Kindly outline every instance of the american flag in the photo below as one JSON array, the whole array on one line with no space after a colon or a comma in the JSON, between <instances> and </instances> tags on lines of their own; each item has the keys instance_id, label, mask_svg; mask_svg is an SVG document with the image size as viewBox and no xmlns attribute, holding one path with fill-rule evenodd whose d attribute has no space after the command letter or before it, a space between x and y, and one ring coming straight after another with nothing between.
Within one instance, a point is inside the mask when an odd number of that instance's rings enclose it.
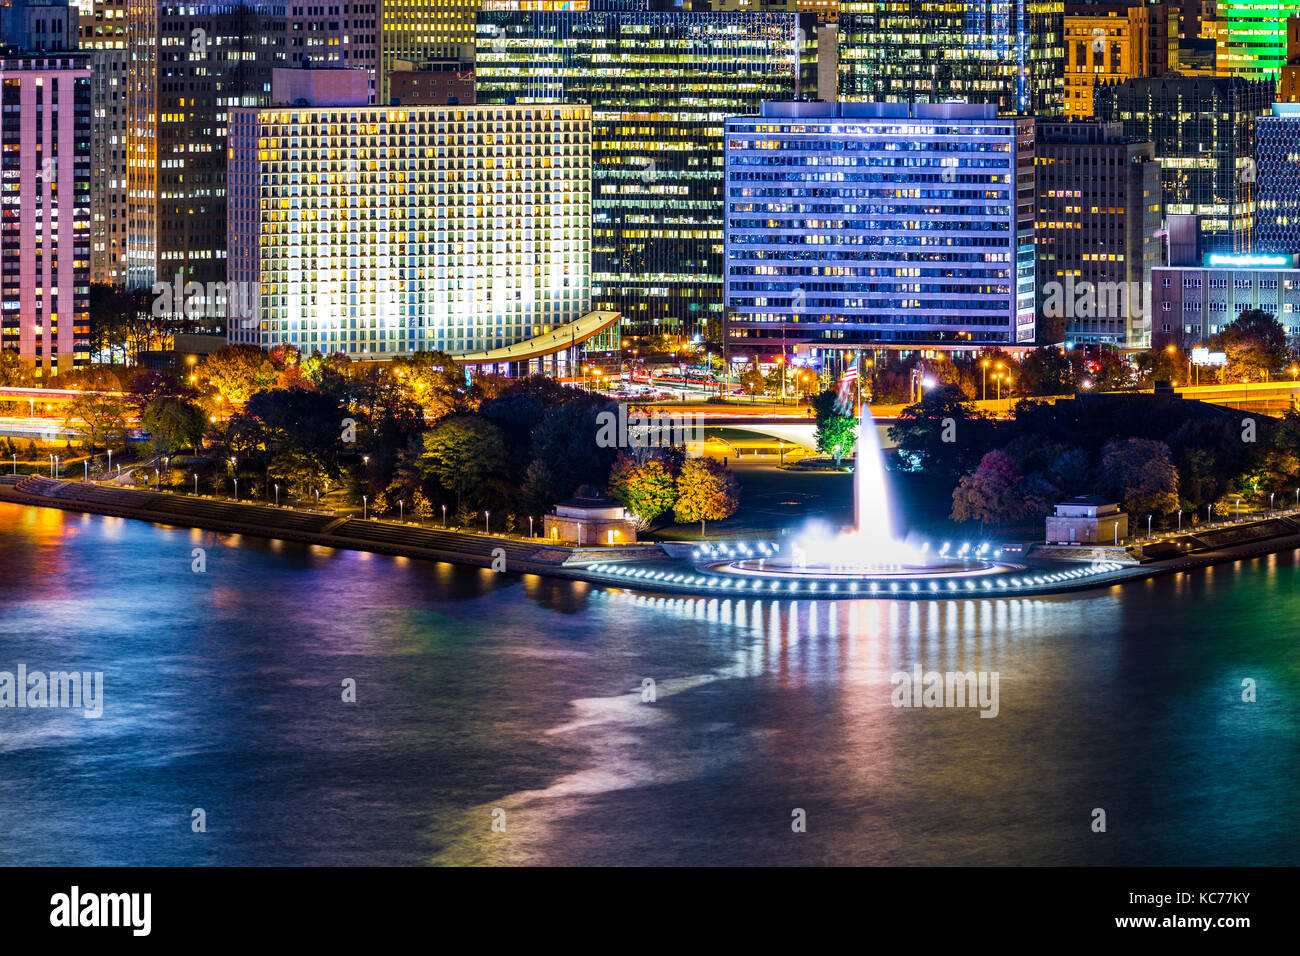
<instances>
[{"instance_id":1,"label":"american flag","mask_svg":"<svg viewBox=\"0 0 1300 956\"><path fill-rule=\"evenodd\" d=\"M839 384L843 385L847 385L857 381L859 374L858 367L855 365L845 371L839 379Z\"/></svg>"}]
</instances>

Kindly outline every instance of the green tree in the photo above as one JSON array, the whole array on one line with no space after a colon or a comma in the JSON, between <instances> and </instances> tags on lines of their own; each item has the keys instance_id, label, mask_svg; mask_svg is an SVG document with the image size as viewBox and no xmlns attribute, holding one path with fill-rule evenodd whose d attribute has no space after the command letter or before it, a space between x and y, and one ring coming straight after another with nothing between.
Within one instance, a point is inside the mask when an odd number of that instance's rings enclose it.
<instances>
[{"instance_id":1,"label":"green tree","mask_svg":"<svg viewBox=\"0 0 1300 956\"><path fill-rule=\"evenodd\" d=\"M844 414L837 406L837 389L826 389L812 398L812 406L815 417L815 436L818 450L835 458L837 467L840 465L842 456L848 452L856 438L858 423L852 415Z\"/></svg>"},{"instance_id":2,"label":"green tree","mask_svg":"<svg viewBox=\"0 0 1300 956\"><path fill-rule=\"evenodd\" d=\"M630 511L636 517L638 528L648 527L654 520L671 509L677 498L676 483L671 473L661 461L653 458L643 462L639 462L624 454L620 454L615 461L609 476L609 488L611 496Z\"/></svg>"},{"instance_id":3,"label":"green tree","mask_svg":"<svg viewBox=\"0 0 1300 956\"><path fill-rule=\"evenodd\" d=\"M505 454L499 430L489 422L473 416L452 416L442 421L424 436L424 451L418 460L421 468L436 478L444 488L455 490L457 497L457 513L464 508L464 492L467 487L481 492L505 464Z\"/></svg>"},{"instance_id":4,"label":"green tree","mask_svg":"<svg viewBox=\"0 0 1300 956\"><path fill-rule=\"evenodd\" d=\"M83 395L70 403L66 409L65 424L93 456L97 447L106 447L110 444L124 445L126 438L125 405L119 400L108 396L96 395Z\"/></svg>"},{"instance_id":5,"label":"green tree","mask_svg":"<svg viewBox=\"0 0 1300 956\"><path fill-rule=\"evenodd\" d=\"M940 385L926 391L920 401L903 409L895 425L890 427L889 436L896 444L900 461L907 470L955 476L973 467L989 443L991 421L975 410L959 387L952 385Z\"/></svg>"},{"instance_id":6,"label":"green tree","mask_svg":"<svg viewBox=\"0 0 1300 956\"><path fill-rule=\"evenodd\" d=\"M177 397L161 396L153 399L144 407L141 420L143 426L149 432L156 451L166 454L171 454L185 447L191 447L197 455L197 446L203 435L207 423L202 410L192 403Z\"/></svg>"},{"instance_id":7,"label":"green tree","mask_svg":"<svg viewBox=\"0 0 1300 956\"><path fill-rule=\"evenodd\" d=\"M677 480L677 499L673 508L675 519L682 523L701 522L701 537L705 536L705 521L710 520L722 520L734 514L739 505L739 487L734 475L719 462L706 458L686 459Z\"/></svg>"}]
</instances>

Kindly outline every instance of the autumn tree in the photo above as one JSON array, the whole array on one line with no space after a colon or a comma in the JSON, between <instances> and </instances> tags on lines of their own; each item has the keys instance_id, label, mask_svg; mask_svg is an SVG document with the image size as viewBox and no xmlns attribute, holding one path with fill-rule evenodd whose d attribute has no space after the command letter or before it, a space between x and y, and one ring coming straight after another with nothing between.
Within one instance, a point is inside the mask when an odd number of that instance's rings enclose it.
<instances>
[{"instance_id":1,"label":"autumn tree","mask_svg":"<svg viewBox=\"0 0 1300 956\"><path fill-rule=\"evenodd\" d=\"M209 354L198 367L197 376L208 387L213 390L227 402L244 403L255 393L274 387L280 372L264 351L256 346L243 344L224 346Z\"/></svg>"},{"instance_id":2,"label":"autumn tree","mask_svg":"<svg viewBox=\"0 0 1300 956\"><path fill-rule=\"evenodd\" d=\"M705 533L705 521L710 520L722 520L734 514L739 505L739 487L734 475L719 462L710 458L686 459L677 480L677 499L673 507L675 519L682 524L700 521L702 538Z\"/></svg>"},{"instance_id":3,"label":"autumn tree","mask_svg":"<svg viewBox=\"0 0 1300 956\"><path fill-rule=\"evenodd\" d=\"M1100 476L1106 492L1119 499L1130 513L1147 512L1155 514L1164 514L1178 509L1179 473L1171 459L1169 447L1163 442L1139 437L1106 443L1102 451Z\"/></svg>"},{"instance_id":4,"label":"autumn tree","mask_svg":"<svg viewBox=\"0 0 1300 956\"><path fill-rule=\"evenodd\" d=\"M620 454L615 461L609 476L609 488L611 496L630 511L636 517L638 529L643 529L661 515L672 509L677 497L676 482L672 474L662 461L653 458L640 462L625 454Z\"/></svg>"},{"instance_id":5,"label":"autumn tree","mask_svg":"<svg viewBox=\"0 0 1300 956\"><path fill-rule=\"evenodd\" d=\"M1226 381L1268 381L1272 374L1284 367L1288 358L1286 331L1272 314L1256 309L1248 309L1242 311L1236 320L1222 327L1219 333L1212 337L1205 343L1211 350L1224 352L1228 360L1223 373Z\"/></svg>"},{"instance_id":6,"label":"autumn tree","mask_svg":"<svg viewBox=\"0 0 1300 956\"><path fill-rule=\"evenodd\" d=\"M1022 517L1025 513L1025 500L1022 493L1023 477L1010 456L1004 452L995 450L985 454L975 469L962 477L953 492L952 520L960 522L977 520L982 524L1002 524Z\"/></svg>"}]
</instances>

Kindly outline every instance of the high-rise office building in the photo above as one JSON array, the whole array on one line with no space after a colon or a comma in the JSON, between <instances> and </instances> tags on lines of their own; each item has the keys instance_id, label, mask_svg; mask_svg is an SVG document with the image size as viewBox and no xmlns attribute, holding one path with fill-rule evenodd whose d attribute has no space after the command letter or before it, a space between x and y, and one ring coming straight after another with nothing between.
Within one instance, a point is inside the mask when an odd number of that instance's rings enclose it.
<instances>
[{"instance_id":1,"label":"high-rise office building","mask_svg":"<svg viewBox=\"0 0 1300 956\"><path fill-rule=\"evenodd\" d=\"M0 52L0 203L4 207L0 228L0 348L13 350L42 377L71 369L87 360L89 327L90 141L90 70L87 56L74 52L18 53Z\"/></svg>"},{"instance_id":2,"label":"high-rise office building","mask_svg":"<svg viewBox=\"0 0 1300 956\"><path fill-rule=\"evenodd\" d=\"M286 17L285 53L288 65L295 67L337 67L368 70L372 89L376 89L379 60L379 0L325 4L300 0L284 0Z\"/></svg>"},{"instance_id":3,"label":"high-rise office building","mask_svg":"<svg viewBox=\"0 0 1300 956\"><path fill-rule=\"evenodd\" d=\"M1060 116L1064 108L1064 0L995 0L930 4L889 2L885 0L842 0L839 13L838 99L852 101L943 102L954 98L977 103L994 103L1002 113Z\"/></svg>"},{"instance_id":4,"label":"high-rise office building","mask_svg":"<svg viewBox=\"0 0 1300 956\"><path fill-rule=\"evenodd\" d=\"M1260 116L1257 121L1256 134L1257 206L1253 250L1259 253L1300 254L1300 103L1276 103L1268 115Z\"/></svg>"},{"instance_id":5,"label":"high-rise office building","mask_svg":"<svg viewBox=\"0 0 1300 956\"><path fill-rule=\"evenodd\" d=\"M1265 79L1276 80L1287 59L1286 23L1289 16L1300 15L1300 0L1218 0L1216 5L1219 28L1216 35L1216 61L1218 74L1239 76L1254 80Z\"/></svg>"},{"instance_id":6,"label":"high-rise office building","mask_svg":"<svg viewBox=\"0 0 1300 956\"><path fill-rule=\"evenodd\" d=\"M80 49L88 54L92 73L91 104L91 259L90 270L91 282L113 284L125 282L127 167L127 0L93 0L90 10L80 15Z\"/></svg>"},{"instance_id":7,"label":"high-rise office building","mask_svg":"<svg viewBox=\"0 0 1300 956\"><path fill-rule=\"evenodd\" d=\"M810 14L640 11L487 12L480 14L475 68L477 103L584 103L593 109L593 309L622 312L625 334L712 335L721 317L724 231L723 185L724 119L757 111L763 100L816 95L816 18Z\"/></svg>"},{"instance_id":8,"label":"high-rise office building","mask_svg":"<svg viewBox=\"0 0 1300 956\"><path fill-rule=\"evenodd\" d=\"M1136 0L1117 2L1093 2L1066 2L1065 11L1066 62L1065 69L1065 113L1068 118L1091 118L1093 86L1098 82L1114 82L1136 77L1164 75L1171 67L1170 9L1166 2L1149 3ZM1175 15L1175 31L1172 43L1176 64L1177 42Z\"/></svg>"},{"instance_id":9,"label":"high-rise office building","mask_svg":"<svg viewBox=\"0 0 1300 956\"><path fill-rule=\"evenodd\" d=\"M25 52L54 52L75 50L77 46L79 10L67 0L0 0L0 46Z\"/></svg>"},{"instance_id":10,"label":"high-rise office building","mask_svg":"<svg viewBox=\"0 0 1300 956\"><path fill-rule=\"evenodd\" d=\"M726 120L726 331L731 350L770 356L793 348L825 367L841 364L846 350L879 349L963 351L1032 342L1035 334L1033 120L1028 117L999 117L993 104L765 103L760 115Z\"/></svg>"},{"instance_id":11,"label":"high-rise office building","mask_svg":"<svg viewBox=\"0 0 1300 956\"><path fill-rule=\"evenodd\" d=\"M127 209L126 283L132 287L197 283L214 291L198 308L198 325L215 331L224 327L225 305L219 292L226 279L226 139L229 112L234 108L269 104L273 68L286 62L284 5L221 2L197 4L128 0Z\"/></svg>"},{"instance_id":12,"label":"high-rise office building","mask_svg":"<svg viewBox=\"0 0 1300 956\"><path fill-rule=\"evenodd\" d=\"M379 66L378 103L387 105L391 95L388 76L398 60L417 64L435 60L456 60L471 69L474 61L476 18L485 0L375 0L378 10L379 42ZM516 8L523 4L505 4Z\"/></svg>"},{"instance_id":13,"label":"high-rise office building","mask_svg":"<svg viewBox=\"0 0 1300 956\"><path fill-rule=\"evenodd\" d=\"M1150 271L1162 261L1160 168L1151 143L1128 142L1119 123L1038 122L1035 133L1036 255L1038 316L1047 331L1046 340L1143 348L1150 345Z\"/></svg>"},{"instance_id":14,"label":"high-rise office building","mask_svg":"<svg viewBox=\"0 0 1300 956\"><path fill-rule=\"evenodd\" d=\"M1134 141L1152 141L1161 168L1164 216L1188 215L1197 216L1203 252L1246 252L1250 249L1255 207L1255 142L1257 117L1272 109L1273 81L1250 81L1240 77L1169 76L1137 79L1098 85L1094 94L1094 117L1104 122L1123 122L1125 136Z\"/></svg>"},{"instance_id":15,"label":"high-rise office building","mask_svg":"<svg viewBox=\"0 0 1300 956\"><path fill-rule=\"evenodd\" d=\"M386 359L425 349L461 353L504 348L548 334L588 313L590 300L592 120L589 106L433 106L401 108L305 106L232 111L229 169L230 286L249 290L230 318L228 339L267 347L286 342L304 351L343 352L360 359Z\"/></svg>"}]
</instances>

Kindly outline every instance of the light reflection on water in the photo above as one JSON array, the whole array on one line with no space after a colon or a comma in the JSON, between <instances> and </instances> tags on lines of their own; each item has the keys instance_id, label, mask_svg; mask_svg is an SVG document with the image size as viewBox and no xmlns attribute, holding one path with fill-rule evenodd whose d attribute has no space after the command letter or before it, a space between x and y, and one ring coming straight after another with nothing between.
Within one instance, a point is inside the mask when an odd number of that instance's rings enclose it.
<instances>
[{"instance_id":1,"label":"light reflection on water","mask_svg":"<svg viewBox=\"0 0 1300 956\"><path fill-rule=\"evenodd\" d=\"M1199 863L1300 863L1294 807L1300 789L1296 561L1292 554L1061 598L833 602L669 597L133 522L0 504L0 670L73 668L105 672L105 716L96 722L65 711L0 710L0 863ZM891 706L892 673L924 670L999 672L999 717L982 720L975 709L899 709ZM207 811L209 833L190 833L192 808ZM1092 808L1107 809L1108 833L1090 832ZM1242 679L1257 680L1259 701L1241 703ZM791 832L792 809L807 810L808 832ZM190 571L192 548L206 549L207 572ZM343 679L357 681L357 704L340 701ZM494 809L505 810L506 832L491 832ZM656 701L641 701L644 679L655 680Z\"/></svg>"}]
</instances>

